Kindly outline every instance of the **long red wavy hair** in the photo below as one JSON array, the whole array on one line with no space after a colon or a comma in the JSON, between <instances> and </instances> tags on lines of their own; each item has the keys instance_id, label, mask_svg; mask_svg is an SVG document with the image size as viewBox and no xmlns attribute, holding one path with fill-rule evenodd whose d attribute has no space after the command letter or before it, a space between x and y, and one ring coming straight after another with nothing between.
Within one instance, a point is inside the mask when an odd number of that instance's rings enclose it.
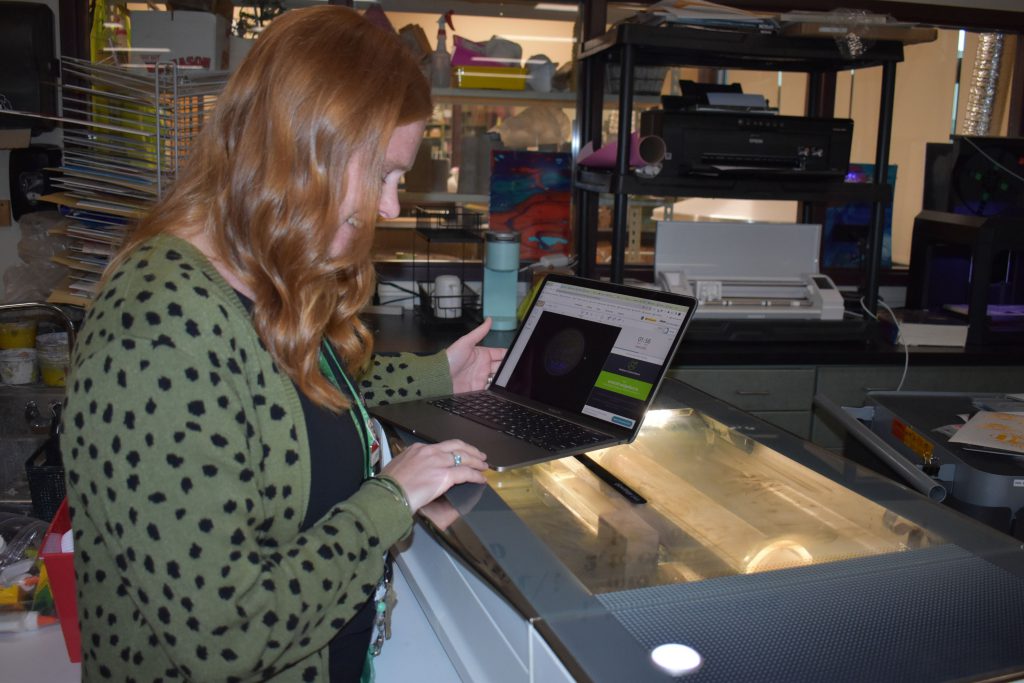
<instances>
[{"instance_id":1,"label":"long red wavy hair","mask_svg":"<svg viewBox=\"0 0 1024 683\"><path fill-rule=\"evenodd\" d=\"M356 315L372 295L376 283L371 251L387 146L395 127L429 118L432 109L429 85L399 38L369 23L353 10L334 5L288 11L269 25L227 84L175 184L132 233L108 273L138 244L164 231L186 238L201 234L213 248L213 257L229 268L254 294L253 325L277 364L313 402L336 411L349 407L346 399L319 371L319 344L325 335L334 345L348 370L356 375L365 368L372 350L371 334ZM341 215L341 203L348 193L358 193L358 226L344 254L332 260L328 245L347 216ZM361 162L359 187L347 187L345 170L356 156Z\"/></svg>"}]
</instances>

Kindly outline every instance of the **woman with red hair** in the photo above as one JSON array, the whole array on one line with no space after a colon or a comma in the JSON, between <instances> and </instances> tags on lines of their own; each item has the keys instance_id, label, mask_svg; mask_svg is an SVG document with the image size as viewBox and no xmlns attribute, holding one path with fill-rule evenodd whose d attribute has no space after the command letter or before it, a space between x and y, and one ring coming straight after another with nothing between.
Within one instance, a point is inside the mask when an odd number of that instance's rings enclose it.
<instances>
[{"instance_id":1,"label":"woman with red hair","mask_svg":"<svg viewBox=\"0 0 1024 683\"><path fill-rule=\"evenodd\" d=\"M490 328L487 322L436 356L372 355L372 334L357 316L376 288L371 249L375 219L398 215L397 182L411 165L431 109L429 86L399 39L343 7L324 6L287 12L272 23L231 78L173 187L140 224L109 268L75 348L63 439L75 542L84 679L356 681L364 671L387 549L410 530L413 513L457 483L484 482L485 454L461 441L414 445L374 473L377 443L364 403L482 388L502 353L476 345Z\"/></svg>"}]
</instances>

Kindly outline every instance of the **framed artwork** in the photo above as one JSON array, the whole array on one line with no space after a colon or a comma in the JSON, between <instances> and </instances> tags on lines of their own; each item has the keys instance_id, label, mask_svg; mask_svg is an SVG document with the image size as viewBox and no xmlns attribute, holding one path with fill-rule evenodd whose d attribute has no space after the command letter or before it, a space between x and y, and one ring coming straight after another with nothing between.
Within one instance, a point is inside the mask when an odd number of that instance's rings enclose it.
<instances>
[{"instance_id":1,"label":"framed artwork","mask_svg":"<svg viewBox=\"0 0 1024 683\"><path fill-rule=\"evenodd\" d=\"M545 255L568 254L571 244L570 209L572 170L571 155L567 153L497 150L492 153L490 192L490 230L519 232L521 236L520 260L535 261Z\"/></svg>"}]
</instances>

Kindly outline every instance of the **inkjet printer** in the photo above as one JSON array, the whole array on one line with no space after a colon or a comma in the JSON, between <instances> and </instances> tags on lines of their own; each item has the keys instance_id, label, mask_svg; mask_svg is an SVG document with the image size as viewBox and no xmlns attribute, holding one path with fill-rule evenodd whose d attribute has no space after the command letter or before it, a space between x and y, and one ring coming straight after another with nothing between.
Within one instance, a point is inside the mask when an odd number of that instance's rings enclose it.
<instances>
[{"instance_id":1,"label":"inkjet printer","mask_svg":"<svg viewBox=\"0 0 1024 683\"><path fill-rule=\"evenodd\" d=\"M817 320L827 321L843 320L844 304L840 293L829 277L818 272L821 225L811 224L659 221L656 232L655 267L656 282L664 289L694 295L700 302L694 319L728 319Z\"/></svg>"},{"instance_id":2,"label":"inkjet printer","mask_svg":"<svg viewBox=\"0 0 1024 683\"><path fill-rule=\"evenodd\" d=\"M662 98L664 109L646 111L641 114L640 136L659 136L665 141L666 151L659 178L668 178L689 175L791 175L803 177L842 178L848 171L853 129L853 120L845 119L778 116L761 95L743 94L736 85L715 87L683 81L683 96L667 96Z\"/></svg>"}]
</instances>

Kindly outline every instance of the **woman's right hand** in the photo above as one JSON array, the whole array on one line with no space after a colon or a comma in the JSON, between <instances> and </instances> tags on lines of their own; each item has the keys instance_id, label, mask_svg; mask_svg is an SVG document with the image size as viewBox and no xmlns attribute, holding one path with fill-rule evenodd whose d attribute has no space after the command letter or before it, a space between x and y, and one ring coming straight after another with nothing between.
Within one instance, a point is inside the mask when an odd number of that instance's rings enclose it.
<instances>
[{"instance_id":1,"label":"woman's right hand","mask_svg":"<svg viewBox=\"0 0 1024 683\"><path fill-rule=\"evenodd\" d=\"M391 476L401 487L405 493L412 512L431 502L454 485L462 483L486 483L483 473L488 467L485 453L461 440L448 440L434 444L418 443L411 445L390 461L381 473Z\"/></svg>"}]
</instances>

